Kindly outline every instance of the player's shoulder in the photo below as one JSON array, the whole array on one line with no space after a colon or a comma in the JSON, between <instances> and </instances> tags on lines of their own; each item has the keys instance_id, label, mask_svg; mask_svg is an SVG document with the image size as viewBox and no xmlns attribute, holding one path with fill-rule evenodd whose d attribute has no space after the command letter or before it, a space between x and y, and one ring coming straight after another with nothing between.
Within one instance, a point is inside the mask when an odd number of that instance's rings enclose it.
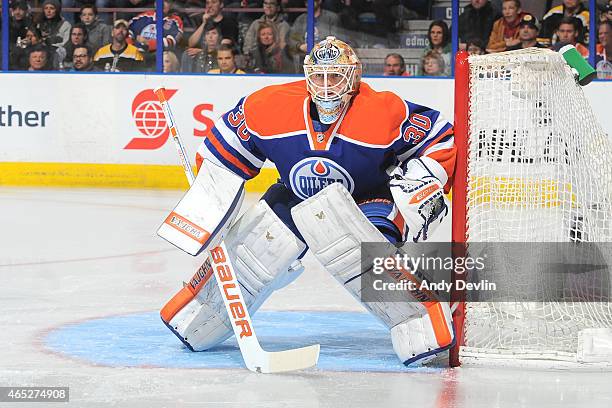
<instances>
[{"instance_id":1,"label":"player's shoulder","mask_svg":"<svg viewBox=\"0 0 612 408\"><path fill-rule=\"evenodd\" d=\"M269 104L275 105L279 101L290 101L296 98L303 100L308 94L305 80L301 80L293 82L266 86L254 92L247 97L248 105L252 108L263 107Z\"/></svg>"},{"instance_id":2,"label":"player's shoulder","mask_svg":"<svg viewBox=\"0 0 612 408\"><path fill-rule=\"evenodd\" d=\"M282 135L299 131L305 131L304 113L305 105L308 95L305 80L294 82L267 86L247 96L244 101L244 111L247 127L253 132L261 137Z\"/></svg>"},{"instance_id":3,"label":"player's shoulder","mask_svg":"<svg viewBox=\"0 0 612 408\"><path fill-rule=\"evenodd\" d=\"M406 106L404 101L400 96L393 92L389 91L376 91L365 82L361 82L359 93L354 99L352 108L361 114L370 115L363 118L369 121L374 118L370 117L374 115L382 120L394 122L403 120L406 113Z\"/></svg>"},{"instance_id":4,"label":"player's shoulder","mask_svg":"<svg viewBox=\"0 0 612 408\"><path fill-rule=\"evenodd\" d=\"M372 145L386 146L392 143L397 136L402 122L406 119L408 112L407 104L402 98L393 92L385 91L377 91L373 89L365 82L361 82L359 92L354 99L341 126L342 135L357 142Z\"/></svg>"}]
</instances>

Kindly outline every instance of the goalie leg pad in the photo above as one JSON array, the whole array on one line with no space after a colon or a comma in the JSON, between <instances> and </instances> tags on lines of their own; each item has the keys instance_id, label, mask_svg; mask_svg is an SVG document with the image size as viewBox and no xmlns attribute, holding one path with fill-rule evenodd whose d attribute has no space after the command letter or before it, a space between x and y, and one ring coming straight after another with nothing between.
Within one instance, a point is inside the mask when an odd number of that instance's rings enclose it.
<instances>
[{"instance_id":1,"label":"goalie leg pad","mask_svg":"<svg viewBox=\"0 0 612 408\"><path fill-rule=\"evenodd\" d=\"M295 223L313 254L331 275L348 290L353 297L361 302L361 275L367 271L362 269L360 246L361 242L376 242L388 245L383 254L375 254L379 256L392 256L398 250L393 244L389 243L360 210L347 190L339 183L334 183L292 209L292 215ZM401 361L409 363L428 358L441 350L452 346L454 337L449 313L438 312L445 307L435 299L425 303L418 302L413 294L406 291L407 300L390 302L381 297L362 304L392 331L394 349Z\"/></svg>"},{"instance_id":2,"label":"goalie leg pad","mask_svg":"<svg viewBox=\"0 0 612 408\"><path fill-rule=\"evenodd\" d=\"M448 302L438 302L434 304L426 306L427 313L417 317L405 321L391 328L391 338L394 350L400 359L407 366L417 362L424 364L434 358L437 353L448 349L454 346L455 342L454 332L452 326L452 314Z\"/></svg>"},{"instance_id":3,"label":"goalie leg pad","mask_svg":"<svg viewBox=\"0 0 612 408\"><path fill-rule=\"evenodd\" d=\"M249 210L231 227L225 240L230 255L234 263L238 280L250 314L255 312L273 291L293 281L304 270L297 259L306 247L280 220L263 200ZM231 336L233 330L222 299L214 279L214 275L209 267L203 266L200 279L192 280L189 285L181 290L161 311L162 319L173 332L191 349L195 351L205 350L218 344ZM197 285L201 286L199 292Z\"/></svg>"}]
</instances>

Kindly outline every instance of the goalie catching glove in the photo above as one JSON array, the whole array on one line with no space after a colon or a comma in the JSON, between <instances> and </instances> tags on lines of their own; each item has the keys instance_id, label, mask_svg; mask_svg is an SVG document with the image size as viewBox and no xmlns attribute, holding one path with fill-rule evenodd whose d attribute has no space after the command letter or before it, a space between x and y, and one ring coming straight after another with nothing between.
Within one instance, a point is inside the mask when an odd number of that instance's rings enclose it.
<instances>
[{"instance_id":1,"label":"goalie catching glove","mask_svg":"<svg viewBox=\"0 0 612 408\"><path fill-rule=\"evenodd\" d=\"M415 242L428 239L429 237L441 223L443 219L448 213L448 202L444 194L443 187L447 179L447 175L442 167L432 159L425 157L409 161L403 165L391 170L389 186L394 200L407 225L409 237Z\"/></svg>"}]
</instances>

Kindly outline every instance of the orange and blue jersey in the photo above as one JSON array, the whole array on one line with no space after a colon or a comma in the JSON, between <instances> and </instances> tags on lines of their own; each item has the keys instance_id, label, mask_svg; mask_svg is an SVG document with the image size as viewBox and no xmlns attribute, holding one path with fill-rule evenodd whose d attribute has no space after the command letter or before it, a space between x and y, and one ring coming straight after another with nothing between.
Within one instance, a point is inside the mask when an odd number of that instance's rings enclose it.
<instances>
[{"instance_id":1,"label":"orange and blue jersey","mask_svg":"<svg viewBox=\"0 0 612 408\"><path fill-rule=\"evenodd\" d=\"M156 50L156 10L144 12L138 15L131 20L129 24L129 35L137 48L146 50L152 52ZM172 49L180 40L183 34L183 21L178 15L172 14L163 17L163 49ZM145 42L141 43L136 40L139 36L143 38Z\"/></svg>"},{"instance_id":2,"label":"orange and blue jersey","mask_svg":"<svg viewBox=\"0 0 612 408\"><path fill-rule=\"evenodd\" d=\"M384 215L402 231L403 221L390 200L387 169L391 166L424 156L430 157L441 165L434 172L448 190L454 166L456 150L454 142L452 125L436 110L403 100L393 92L376 92L363 81L358 94L352 99L351 104L334 124L327 126L317 121L316 109L311 101L304 80L286 84L268 86L240 100L234 108L222 115L198 149L196 160L199 166L204 158L227 168L247 180L256 176L267 159L273 162L280 174L280 180L300 201L310 197L331 183L340 182L348 189L362 208L370 208L373 213L379 212L382 201L386 200Z\"/></svg>"},{"instance_id":3,"label":"orange and blue jersey","mask_svg":"<svg viewBox=\"0 0 612 408\"><path fill-rule=\"evenodd\" d=\"M245 179L255 178L267 158L276 165L283 183L302 199L314 195L329 183L340 181L357 198L367 198L371 192L386 186L388 182L387 167L424 155L437 161L446 172L446 184L454 168L455 150L452 126L438 111L403 100L392 92L377 92L362 82L359 93L355 96L350 107L340 119L326 130L318 130L310 117L312 108L304 80L287 84L268 86L240 100L235 107L221 116L198 150L199 163L205 157L229 169Z\"/></svg>"}]
</instances>

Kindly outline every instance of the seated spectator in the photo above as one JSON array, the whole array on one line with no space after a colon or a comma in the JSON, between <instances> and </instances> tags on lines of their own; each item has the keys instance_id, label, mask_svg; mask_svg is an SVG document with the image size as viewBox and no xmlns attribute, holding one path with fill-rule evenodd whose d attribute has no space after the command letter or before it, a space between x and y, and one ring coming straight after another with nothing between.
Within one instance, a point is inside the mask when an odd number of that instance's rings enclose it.
<instances>
[{"instance_id":1,"label":"seated spectator","mask_svg":"<svg viewBox=\"0 0 612 408\"><path fill-rule=\"evenodd\" d=\"M580 0L563 0L563 3L550 9L543 17L542 26L538 42L548 46L555 44L558 40L557 34L558 28L564 18L569 17L573 17L577 18L580 25L579 29L577 30L580 34L577 41L583 42L588 32L589 20L589 12Z\"/></svg>"},{"instance_id":2,"label":"seated spectator","mask_svg":"<svg viewBox=\"0 0 612 408\"><path fill-rule=\"evenodd\" d=\"M419 14L423 20L429 14L430 0L357 0L359 1L349 0L348 4L352 6L356 3L372 3L372 10L376 17L377 25L383 30L378 30L378 35L384 35L387 33L395 33L400 27L402 21L398 21L396 10L397 6L406 7L412 15L412 19L419 19ZM361 6L364 11L368 11L365 7Z\"/></svg>"},{"instance_id":3,"label":"seated spectator","mask_svg":"<svg viewBox=\"0 0 612 408\"><path fill-rule=\"evenodd\" d=\"M306 0L280 0L281 5L284 11L285 10L291 8L300 8L304 7L305 1ZM286 13L287 22L292 26L299 14L295 13Z\"/></svg>"},{"instance_id":4,"label":"seated spectator","mask_svg":"<svg viewBox=\"0 0 612 408\"><path fill-rule=\"evenodd\" d=\"M452 53L450 40L450 32L446 23L440 20L436 20L431 23L428 30L428 36L429 44L422 54L425 55L432 50L440 54L444 60L445 64L445 75L450 75L451 59L451 53Z\"/></svg>"},{"instance_id":5,"label":"seated spectator","mask_svg":"<svg viewBox=\"0 0 612 408\"><path fill-rule=\"evenodd\" d=\"M420 75L425 76L444 76L445 68L444 64L444 60L440 54L435 51L431 50L423 56L420 69L421 72Z\"/></svg>"},{"instance_id":6,"label":"seated spectator","mask_svg":"<svg viewBox=\"0 0 612 408\"><path fill-rule=\"evenodd\" d=\"M73 63L72 67L70 71L77 72L90 72L95 71L94 67L93 58L93 52L90 46L86 45L78 45L74 47L72 58Z\"/></svg>"},{"instance_id":7,"label":"seated spectator","mask_svg":"<svg viewBox=\"0 0 612 408\"><path fill-rule=\"evenodd\" d=\"M588 58L589 54L588 48L578 42L582 25L581 26L580 20L574 17L564 17L560 22L556 34L558 40L554 47L557 51L565 45L568 44L574 45L578 51L584 58Z\"/></svg>"},{"instance_id":8,"label":"seated spectator","mask_svg":"<svg viewBox=\"0 0 612 408\"><path fill-rule=\"evenodd\" d=\"M599 25L598 32L598 39L599 43L597 47L597 53L595 61L598 78L603 79L612 79L612 20L606 20Z\"/></svg>"},{"instance_id":9,"label":"seated spectator","mask_svg":"<svg viewBox=\"0 0 612 408\"><path fill-rule=\"evenodd\" d=\"M324 40L327 36L336 35L339 30L340 24L340 19L336 13L322 9L321 4L323 0L314 0L315 34L314 43ZM302 63L307 51L306 31L307 27L307 13L304 13L297 17L293 25L290 30L288 42L289 52L300 59L300 64ZM308 1L306 0L304 4L307 5Z\"/></svg>"},{"instance_id":10,"label":"seated spectator","mask_svg":"<svg viewBox=\"0 0 612 408\"><path fill-rule=\"evenodd\" d=\"M460 46L464 49L468 40L476 38L480 40L483 44L487 44L495 21L502 15L494 9L489 0L471 0L469 5L464 8L464 12L459 17L458 25Z\"/></svg>"},{"instance_id":11,"label":"seated spectator","mask_svg":"<svg viewBox=\"0 0 612 408\"><path fill-rule=\"evenodd\" d=\"M389 53L385 58L384 62L383 75L386 76L410 76L406 71L406 66L404 58L400 54L394 53Z\"/></svg>"},{"instance_id":12,"label":"seated spectator","mask_svg":"<svg viewBox=\"0 0 612 408\"><path fill-rule=\"evenodd\" d=\"M234 48L227 45L221 45L217 51L217 64L219 68L212 69L207 72L210 74L246 74L243 70L237 69L235 61L235 53Z\"/></svg>"},{"instance_id":13,"label":"seated spectator","mask_svg":"<svg viewBox=\"0 0 612 408\"><path fill-rule=\"evenodd\" d=\"M79 23L71 27L70 34L70 40L63 46L58 47L57 50L59 65L59 70L70 69L72 66L73 61L72 58L74 51L75 46L80 46L85 44L87 40L87 31L85 26Z\"/></svg>"},{"instance_id":14,"label":"seated spectator","mask_svg":"<svg viewBox=\"0 0 612 408\"><path fill-rule=\"evenodd\" d=\"M155 8L155 0L111 0L114 1L114 7L121 8ZM119 19L123 19L128 21L137 13L131 12L118 12L115 18Z\"/></svg>"},{"instance_id":15,"label":"seated spectator","mask_svg":"<svg viewBox=\"0 0 612 408\"><path fill-rule=\"evenodd\" d=\"M40 31L34 26L26 27L24 36L9 47L9 70L26 70L28 63L28 55L27 48L42 42Z\"/></svg>"},{"instance_id":16,"label":"seated spectator","mask_svg":"<svg viewBox=\"0 0 612 408\"><path fill-rule=\"evenodd\" d=\"M180 72L180 64L176 55L173 51L163 51L163 72L166 73L176 72Z\"/></svg>"},{"instance_id":17,"label":"seated spectator","mask_svg":"<svg viewBox=\"0 0 612 408\"><path fill-rule=\"evenodd\" d=\"M182 72L207 72L212 69L218 68L216 52L221 44L221 32L218 26L213 21L209 21L202 30L204 32L203 39L204 39L203 44L197 44L201 47L193 47L187 48L183 54L181 61L181 66Z\"/></svg>"},{"instance_id":18,"label":"seated spectator","mask_svg":"<svg viewBox=\"0 0 612 408\"><path fill-rule=\"evenodd\" d=\"M44 0L42 8L43 8L43 20L38 24L38 28L42 34L43 42L48 45L58 47L66 44L69 39L71 24L61 16L61 6L59 0Z\"/></svg>"},{"instance_id":19,"label":"seated spectator","mask_svg":"<svg viewBox=\"0 0 612 408\"><path fill-rule=\"evenodd\" d=\"M87 5L98 8L117 7L122 7L114 0L61 0L61 5L63 9L70 8L77 8L81 9ZM72 24L80 19L80 13L68 13L64 13L64 17Z\"/></svg>"},{"instance_id":20,"label":"seated spectator","mask_svg":"<svg viewBox=\"0 0 612 408\"><path fill-rule=\"evenodd\" d=\"M31 50L36 47L37 49L41 47L45 48L47 51L47 62L50 66L50 70L52 70L58 66L56 56L55 47L44 45L40 31L36 26L31 26L26 29L26 34L19 45L13 49L9 59L9 68L12 70L27 70L29 66L29 55Z\"/></svg>"},{"instance_id":21,"label":"seated spectator","mask_svg":"<svg viewBox=\"0 0 612 408\"><path fill-rule=\"evenodd\" d=\"M251 61L251 71L258 73L294 73L294 64L287 52L287 48L282 46L280 36L276 30L274 25L267 22L260 22L257 34L257 39L256 48L249 54Z\"/></svg>"},{"instance_id":22,"label":"seated spectator","mask_svg":"<svg viewBox=\"0 0 612 408\"><path fill-rule=\"evenodd\" d=\"M129 34L134 44L141 53L154 53L156 49L156 11L152 10L141 13L133 18L129 24ZM181 18L172 10L171 3L166 0L163 3L163 13L164 17L163 32L163 46L164 50L173 49L183 36L183 23Z\"/></svg>"},{"instance_id":23,"label":"seated spectator","mask_svg":"<svg viewBox=\"0 0 612 408\"><path fill-rule=\"evenodd\" d=\"M99 20L98 15L98 11L95 5L83 5L80 10L80 20L82 24L84 24L87 30L87 45L90 46L94 53L104 45L109 43L112 41L111 26Z\"/></svg>"},{"instance_id":24,"label":"seated spectator","mask_svg":"<svg viewBox=\"0 0 612 408\"><path fill-rule=\"evenodd\" d=\"M144 58L135 46L127 43L128 31L128 25L127 21L121 19L114 22L112 33L112 42L99 49L94 56L94 62L96 69L111 72L145 71Z\"/></svg>"},{"instance_id":25,"label":"seated spectator","mask_svg":"<svg viewBox=\"0 0 612 408\"><path fill-rule=\"evenodd\" d=\"M145 59L145 65L151 69L155 68L157 42L156 33L156 10L150 10L139 14L129 21L129 42L135 46L143 55ZM183 23L181 18L172 10L170 1L163 1L163 50L174 49L176 44L181 40L183 33Z\"/></svg>"},{"instance_id":26,"label":"seated spectator","mask_svg":"<svg viewBox=\"0 0 612 408\"><path fill-rule=\"evenodd\" d=\"M53 70L50 61L50 56L48 48L47 48L41 44L39 44L30 48L28 54L28 64L27 71L48 71Z\"/></svg>"},{"instance_id":27,"label":"seated spectator","mask_svg":"<svg viewBox=\"0 0 612 408\"><path fill-rule=\"evenodd\" d=\"M223 0L206 0L206 4L205 11L202 17L202 22L192 35L188 38L188 47L192 48L199 47L204 42L202 38L206 24L214 24L220 29L221 37L221 43L226 45L235 46L237 43L239 33L238 30L238 25L235 19L225 16L221 13L224 6Z\"/></svg>"},{"instance_id":28,"label":"seated spectator","mask_svg":"<svg viewBox=\"0 0 612 408\"><path fill-rule=\"evenodd\" d=\"M469 55L483 55L487 52L486 51L482 42L478 39L470 39L472 40L468 40L466 45L466 49Z\"/></svg>"},{"instance_id":29,"label":"seated spectator","mask_svg":"<svg viewBox=\"0 0 612 408\"><path fill-rule=\"evenodd\" d=\"M25 42L28 27L33 26L32 19L29 13L29 5L23 0L17 0L11 4L9 26L9 69L20 69L15 64L16 59L25 59L24 48L28 46Z\"/></svg>"},{"instance_id":30,"label":"seated spectator","mask_svg":"<svg viewBox=\"0 0 612 408\"><path fill-rule=\"evenodd\" d=\"M29 4L24 0L16 0L11 5L11 13L9 27L9 42L11 47L15 45L18 38L24 39L28 27L32 26L32 19L29 13Z\"/></svg>"},{"instance_id":31,"label":"seated spectator","mask_svg":"<svg viewBox=\"0 0 612 408\"><path fill-rule=\"evenodd\" d=\"M600 8L601 12L599 21L601 23L605 21L612 21L612 0L609 0L608 4L607 4L600 6Z\"/></svg>"},{"instance_id":32,"label":"seated spectator","mask_svg":"<svg viewBox=\"0 0 612 408\"><path fill-rule=\"evenodd\" d=\"M521 4L519 0L504 0L502 4L502 17L495 22L486 48L487 52L492 53L506 51L508 47L511 47L519 44L520 40L518 38L519 24L522 18L528 14L521 10Z\"/></svg>"},{"instance_id":33,"label":"seated spectator","mask_svg":"<svg viewBox=\"0 0 612 408\"><path fill-rule=\"evenodd\" d=\"M546 46L537 42L539 31L539 24L537 20L533 15L527 14L521 20L519 24L519 36L518 38L520 42L514 46L508 47L507 51L518 50L532 47L541 48L547 48Z\"/></svg>"},{"instance_id":34,"label":"seated spectator","mask_svg":"<svg viewBox=\"0 0 612 408\"><path fill-rule=\"evenodd\" d=\"M286 44L287 38L290 28L289 24L285 21L284 17L281 13L282 9L280 5L280 0L263 0L263 6L264 14L250 25L245 35L243 45L243 50L244 54L251 54L257 47L257 39L259 27L261 23L265 22L275 26L274 29L278 34L279 43L283 49Z\"/></svg>"}]
</instances>

